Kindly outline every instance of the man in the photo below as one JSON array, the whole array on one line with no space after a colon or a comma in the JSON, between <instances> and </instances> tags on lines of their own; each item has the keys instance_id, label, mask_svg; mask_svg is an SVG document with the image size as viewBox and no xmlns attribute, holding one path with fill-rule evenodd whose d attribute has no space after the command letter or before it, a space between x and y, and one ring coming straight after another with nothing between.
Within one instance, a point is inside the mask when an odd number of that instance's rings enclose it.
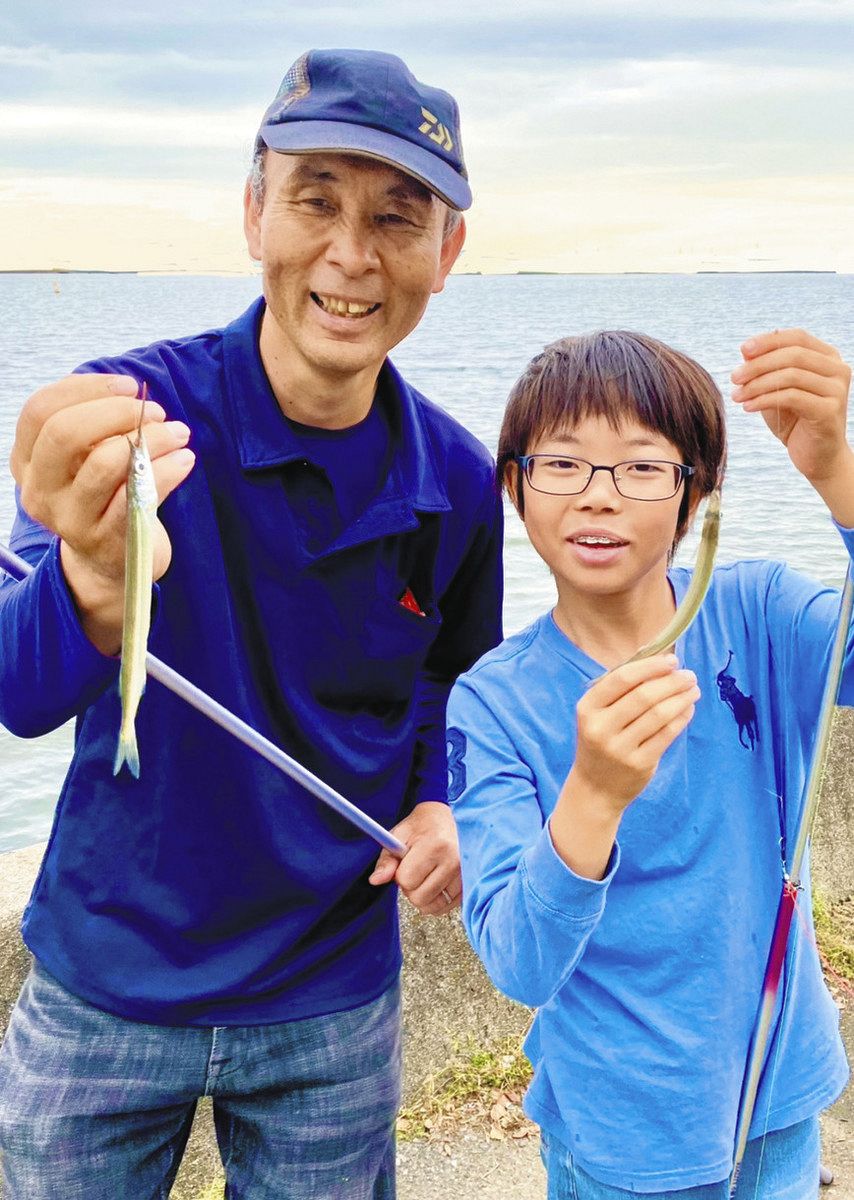
<instances>
[{"instance_id":1,"label":"man","mask_svg":"<svg viewBox=\"0 0 854 1200\"><path fill-rule=\"evenodd\" d=\"M393 880L423 913L443 914L460 899L458 856L445 794L444 705L452 679L499 639L501 515L489 456L474 438L405 383L385 356L416 324L460 252L470 195L461 154L456 105L447 93L421 85L394 56L360 51L311 51L290 69L263 122L244 207L248 249L263 265L263 297L227 328L88 364L81 373L37 393L24 407L11 460L21 500L12 544L37 567L26 581L0 589L0 720L20 736L38 735L75 715L78 741L46 855L24 922L24 938L36 957L0 1053L0 1136L6 1200L78 1195L89 1200L166 1196L175 1175L198 1097L210 1095L231 1196L386 1198L394 1194L393 1123L399 1096L399 948ZM119 720L116 655L121 641L127 440L139 417L141 382L149 386L145 430L162 507L156 534L151 649L396 833L410 849L400 862L371 842L155 683L149 684L136 721L142 774L111 773Z\"/></svg>"}]
</instances>

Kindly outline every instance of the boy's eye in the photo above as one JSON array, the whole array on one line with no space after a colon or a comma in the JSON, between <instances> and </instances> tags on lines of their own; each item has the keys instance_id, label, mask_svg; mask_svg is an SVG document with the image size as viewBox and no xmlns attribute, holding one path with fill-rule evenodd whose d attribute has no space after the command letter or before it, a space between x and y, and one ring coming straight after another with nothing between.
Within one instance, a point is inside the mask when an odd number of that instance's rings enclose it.
<instances>
[{"instance_id":1,"label":"boy's eye","mask_svg":"<svg viewBox=\"0 0 854 1200\"><path fill-rule=\"evenodd\" d=\"M577 460L569 458L549 458L542 460L543 467L547 469L562 473L569 473L581 470L582 464Z\"/></svg>"},{"instance_id":2,"label":"boy's eye","mask_svg":"<svg viewBox=\"0 0 854 1200\"><path fill-rule=\"evenodd\" d=\"M651 475L663 474L666 469L665 464L654 461L634 461L622 464L624 469L624 473L630 476Z\"/></svg>"}]
</instances>

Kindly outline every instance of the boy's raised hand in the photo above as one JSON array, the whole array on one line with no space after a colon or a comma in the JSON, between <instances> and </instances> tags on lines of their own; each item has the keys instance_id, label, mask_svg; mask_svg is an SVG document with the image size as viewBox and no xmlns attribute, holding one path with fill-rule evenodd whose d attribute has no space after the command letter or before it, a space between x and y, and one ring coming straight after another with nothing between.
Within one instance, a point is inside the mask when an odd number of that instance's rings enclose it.
<instances>
[{"instance_id":1,"label":"boy's raised hand","mask_svg":"<svg viewBox=\"0 0 854 1200\"><path fill-rule=\"evenodd\" d=\"M769 428L784 444L794 465L820 493L842 472L850 467L851 451L846 440L846 420L851 371L836 349L801 329L786 329L755 335L741 346L744 361L731 375L736 386L731 398L748 412L760 412Z\"/></svg>"},{"instance_id":2,"label":"boy's raised hand","mask_svg":"<svg viewBox=\"0 0 854 1200\"><path fill-rule=\"evenodd\" d=\"M690 722L700 693L694 672L678 668L678 660L674 654L664 654L625 664L606 674L591 686L577 705L577 747L574 761L549 823L554 849L577 875L602 879L623 812L653 778L663 753Z\"/></svg>"}]
</instances>

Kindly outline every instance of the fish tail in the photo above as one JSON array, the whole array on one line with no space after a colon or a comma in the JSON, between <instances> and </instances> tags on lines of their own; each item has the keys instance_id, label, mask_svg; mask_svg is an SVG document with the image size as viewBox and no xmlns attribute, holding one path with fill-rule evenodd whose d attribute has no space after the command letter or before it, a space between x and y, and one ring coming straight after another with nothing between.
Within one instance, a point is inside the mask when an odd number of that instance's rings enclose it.
<instances>
[{"instance_id":1,"label":"fish tail","mask_svg":"<svg viewBox=\"0 0 854 1200\"><path fill-rule=\"evenodd\" d=\"M117 775L125 763L135 779L139 779L140 765L138 749L135 732L132 725L127 732L123 727L120 733L114 763L113 774Z\"/></svg>"}]
</instances>

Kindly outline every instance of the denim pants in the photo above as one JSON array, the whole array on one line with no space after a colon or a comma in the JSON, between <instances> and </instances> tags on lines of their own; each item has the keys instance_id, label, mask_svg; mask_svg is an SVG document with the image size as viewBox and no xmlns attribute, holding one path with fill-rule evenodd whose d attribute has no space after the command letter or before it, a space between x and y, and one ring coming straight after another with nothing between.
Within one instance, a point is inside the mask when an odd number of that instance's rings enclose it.
<instances>
[{"instance_id":1,"label":"denim pants","mask_svg":"<svg viewBox=\"0 0 854 1200\"><path fill-rule=\"evenodd\" d=\"M199 1097L211 1096L217 1140L226 1173L226 1200L391 1200L394 1196L394 1128L400 1089L400 995L398 983L374 1001L352 1010L272 1025L229 1027L170 1027L128 1021L98 1009L72 995L36 963L21 992L0 1051L0 1158L5 1200L166 1200L176 1175Z\"/></svg>"},{"instance_id":2,"label":"denim pants","mask_svg":"<svg viewBox=\"0 0 854 1200\"><path fill-rule=\"evenodd\" d=\"M815 1200L819 1192L820 1148L819 1120L817 1116L748 1142L735 1193L735 1200ZM541 1154L548 1176L547 1200L626 1200L641 1195L643 1200L728 1200L729 1191L728 1181L684 1189L650 1193L638 1193L600 1183L587 1174L574 1160L569 1150L556 1138L543 1132Z\"/></svg>"}]
</instances>

